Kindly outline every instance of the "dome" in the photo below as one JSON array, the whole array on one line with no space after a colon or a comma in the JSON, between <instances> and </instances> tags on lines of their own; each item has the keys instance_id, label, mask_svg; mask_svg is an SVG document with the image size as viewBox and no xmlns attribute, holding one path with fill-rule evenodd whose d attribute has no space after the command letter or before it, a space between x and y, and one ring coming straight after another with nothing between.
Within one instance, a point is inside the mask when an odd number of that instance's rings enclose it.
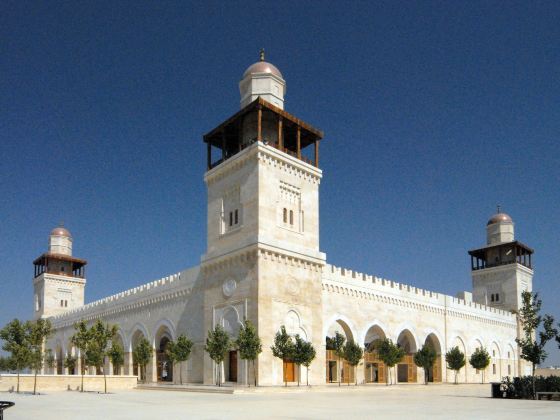
<instances>
[{"instance_id":1,"label":"dome","mask_svg":"<svg viewBox=\"0 0 560 420\"><path fill-rule=\"evenodd\" d=\"M63 226L59 226L52 230L50 234L52 236L60 236L71 237L71 235L69 231L65 228Z\"/></svg>"},{"instance_id":2,"label":"dome","mask_svg":"<svg viewBox=\"0 0 560 420\"><path fill-rule=\"evenodd\" d=\"M260 73L269 73L283 79L281 72L272 64L265 61L258 61L247 68L243 75L243 78L251 74Z\"/></svg>"},{"instance_id":3,"label":"dome","mask_svg":"<svg viewBox=\"0 0 560 420\"><path fill-rule=\"evenodd\" d=\"M487 225L489 225L497 223L502 223L504 222L509 223L513 223L512 219L509 215L505 213L500 212L494 215L488 220Z\"/></svg>"}]
</instances>

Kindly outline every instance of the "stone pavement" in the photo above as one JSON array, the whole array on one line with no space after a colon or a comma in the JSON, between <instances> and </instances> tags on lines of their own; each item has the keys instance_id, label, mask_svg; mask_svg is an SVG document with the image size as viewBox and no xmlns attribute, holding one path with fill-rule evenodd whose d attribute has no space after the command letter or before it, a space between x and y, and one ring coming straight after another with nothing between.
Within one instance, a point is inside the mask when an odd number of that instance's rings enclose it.
<instances>
[{"instance_id":1,"label":"stone pavement","mask_svg":"<svg viewBox=\"0 0 560 420\"><path fill-rule=\"evenodd\" d=\"M386 419L519 419L535 418L544 419L560 419L560 401L531 401L490 399L490 385L419 385L339 387L316 387L309 391L303 388L291 387L287 389L267 388L242 393L228 394L180 392L152 390L123 391L107 395L94 393L64 392L54 392L38 396L0 393L0 400L16 401L16 406L5 411L5 420L29 419L159 419L163 418L230 419L330 419L341 418L345 420L381 418Z\"/></svg>"}]
</instances>

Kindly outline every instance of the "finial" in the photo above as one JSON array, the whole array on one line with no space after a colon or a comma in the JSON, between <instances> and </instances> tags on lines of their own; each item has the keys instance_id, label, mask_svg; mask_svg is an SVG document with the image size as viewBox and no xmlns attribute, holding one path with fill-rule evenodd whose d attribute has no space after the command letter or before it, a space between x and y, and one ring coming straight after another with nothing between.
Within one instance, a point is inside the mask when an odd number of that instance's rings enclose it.
<instances>
[{"instance_id":1,"label":"finial","mask_svg":"<svg viewBox=\"0 0 560 420\"><path fill-rule=\"evenodd\" d=\"M260 61L265 61L265 52L264 48L261 48L260 53Z\"/></svg>"},{"instance_id":2,"label":"finial","mask_svg":"<svg viewBox=\"0 0 560 420\"><path fill-rule=\"evenodd\" d=\"M497 213L501 213L501 206L499 203L497 206Z\"/></svg>"},{"instance_id":3,"label":"finial","mask_svg":"<svg viewBox=\"0 0 560 420\"><path fill-rule=\"evenodd\" d=\"M59 223L59 227L64 227L64 222L62 219Z\"/></svg>"}]
</instances>

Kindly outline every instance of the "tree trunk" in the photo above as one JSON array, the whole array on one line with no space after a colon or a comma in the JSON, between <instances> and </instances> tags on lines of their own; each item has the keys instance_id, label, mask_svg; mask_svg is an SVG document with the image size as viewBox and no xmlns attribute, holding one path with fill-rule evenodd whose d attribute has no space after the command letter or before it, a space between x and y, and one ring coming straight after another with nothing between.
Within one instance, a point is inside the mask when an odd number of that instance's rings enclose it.
<instances>
[{"instance_id":1,"label":"tree trunk","mask_svg":"<svg viewBox=\"0 0 560 420\"><path fill-rule=\"evenodd\" d=\"M355 386L357 386L357 364L355 367Z\"/></svg>"},{"instance_id":2,"label":"tree trunk","mask_svg":"<svg viewBox=\"0 0 560 420\"><path fill-rule=\"evenodd\" d=\"M338 380L339 388L341 385L341 371L340 356L338 356Z\"/></svg>"},{"instance_id":3,"label":"tree trunk","mask_svg":"<svg viewBox=\"0 0 560 420\"><path fill-rule=\"evenodd\" d=\"M83 365L82 363L81 372L81 391L79 392L83 392L84 391L83 387L84 379L84 370L85 370Z\"/></svg>"},{"instance_id":4,"label":"tree trunk","mask_svg":"<svg viewBox=\"0 0 560 420\"><path fill-rule=\"evenodd\" d=\"M425 377L424 379L426 387L428 384L428 379L429 379L428 377L429 373L428 369L424 368L424 373Z\"/></svg>"},{"instance_id":5,"label":"tree trunk","mask_svg":"<svg viewBox=\"0 0 560 420\"><path fill-rule=\"evenodd\" d=\"M300 365L296 365L298 366L298 370L297 374L298 378L298 388L300 385L300 377L301 367Z\"/></svg>"},{"instance_id":6,"label":"tree trunk","mask_svg":"<svg viewBox=\"0 0 560 420\"><path fill-rule=\"evenodd\" d=\"M306 371L307 373L306 378L307 386L309 386L309 367L306 367Z\"/></svg>"},{"instance_id":7,"label":"tree trunk","mask_svg":"<svg viewBox=\"0 0 560 420\"><path fill-rule=\"evenodd\" d=\"M532 385L533 395L533 399L536 399L536 389L535 372L535 365L536 364L532 363Z\"/></svg>"},{"instance_id":8,"label":"tree trunk","mask_svg":"<svg viewBox=\"0 0 560 420\"><path fill-rule=\"evenodd\" d=\"M105 367L103 367L104 383L104 392L106 395L107 391L107 381L106 376Z\"/></svg>"},{"instance_id":9,"label":"tree trunk","mask_svg":"<svg viewBox=\"0 0 560 420\"><path fill-rule=\"evenodd\" d=\"M455 370L455 384L458 384L458 370Z\"/></svg>"},{"instance_id":10,"label":"tree trunk","mask_svg":"<svg viewBox=\"0 0 560 420\"><path fill-rule=\"evenodd\" d=\"M18 369L17 374L17 385L16 392L19 393L20 391L20 372Z\"/></svg>"},{"instance_id":11,"label":"tree trunk","mask_svg":"<svg viewBox=\"0 0 560 420\"><path fill-rule=\"evenodd\" d=\"M37 374L37 369L35 369L34 380L33 396L34 395L36 395L36 390Z\"/></svg>"},{"instance_id":12,"label":"tree trunk","mask_svg":"<svg viewBox=\"0 0 560 420\"><path fill-rule=\"evenodd\" d=\"M256 388L257 386L256 370L255 368L255 361L253 358L252 363L254 378L254 384Z\"/></svg>"},{"instance_id":13,"label":"tree trunk","mask_svg":"<svg viewBox=\"0 0 560 420\"><path fill-rule=\"evenodd\" d=\"M183 384L182 377L182 360L179 364L180 379L180 383L181 385Z\"/></svg>"},{"instance_id":14,"label":"tree trunk","mask_svg":"<svg viewBox=\"0 0 560 420\"><path fill-rule=\"evenodd\" d=\"M389 386L389 369L388 365L385 365L386 369L386 386Z\"/></svg>"}]
</instances>

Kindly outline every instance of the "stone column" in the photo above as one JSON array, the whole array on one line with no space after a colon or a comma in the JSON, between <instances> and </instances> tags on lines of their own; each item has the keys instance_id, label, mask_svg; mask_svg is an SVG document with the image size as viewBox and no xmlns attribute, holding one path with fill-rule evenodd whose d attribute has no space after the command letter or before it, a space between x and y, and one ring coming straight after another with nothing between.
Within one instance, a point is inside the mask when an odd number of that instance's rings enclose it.
<instances>
[{"instance_id":1,"label":"stone column","mask_svg":"<svg viewBox=\"0 0 560 420\"><path fill-rule=\"evenodd\" d=\"M152 358L151 362L146 366L146 382L157 382L157 357L155 349L153 349Z\"/></svg>"},{"instance_id":2,"label":"stone column","mask_svg":"<svg viewBox=\"0 0 560 420\"><path fill-rule=\"evenodd\" d=\"M124 357L123 370L125 375L133 375L133 361L132 352L126 352L125 354L124 352Z\"/></svg>"}]
</instances>

